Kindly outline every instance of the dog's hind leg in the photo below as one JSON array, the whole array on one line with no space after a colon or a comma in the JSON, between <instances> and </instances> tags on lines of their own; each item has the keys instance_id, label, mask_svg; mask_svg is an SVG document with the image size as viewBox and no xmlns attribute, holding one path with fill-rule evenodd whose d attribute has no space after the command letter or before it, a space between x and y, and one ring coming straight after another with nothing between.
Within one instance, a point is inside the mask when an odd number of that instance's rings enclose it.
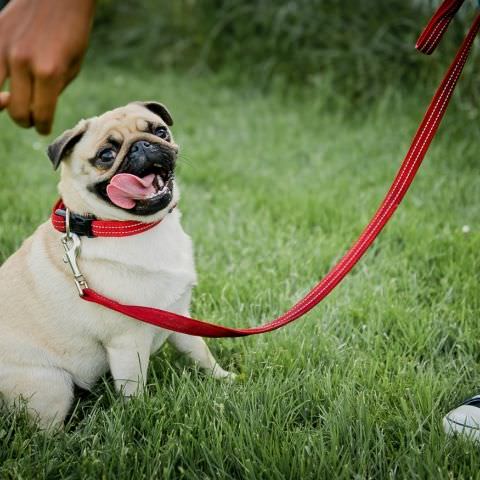
<instances>
[{"instance_id":1,"label":"dog's hind leg","mask_svg":"<svg viewBox=\"0 0 480 480\"><path fill-rule=\"evenodd\" d=\"M6 404L12 406L20 405L25 402L30 416L35 420L38 420L39 426L44 429L61 427L73 401L73 382L71 376L63 370L54 367L14 366L2 365L0 369L0 392Z\"/></svg>"}]
</instances>

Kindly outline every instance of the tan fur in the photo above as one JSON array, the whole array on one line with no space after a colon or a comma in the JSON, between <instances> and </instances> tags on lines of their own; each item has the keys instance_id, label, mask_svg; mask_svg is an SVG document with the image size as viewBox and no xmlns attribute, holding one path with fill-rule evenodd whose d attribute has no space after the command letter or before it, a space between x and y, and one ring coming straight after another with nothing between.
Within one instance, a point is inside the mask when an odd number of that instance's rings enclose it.
<instances>
[{"instance_id":1,"label":"tan fur","mask_svg":"<svg viewBox=\"0 0 480 480\"><path fill-rule=\"evenodd\" d=\"M2 305L0 319L0 394L8 404L14 404L20 399L27 401L32 415L38 417L43 427L62 424L73 399L73 384L88 389L110 368L117 390L127 397L138 393L144 385L149 356L168 339L178 350L186 353L203 368L218 378L232 376L218 365L201 338L178 334L145 324L79 299L69 269L63 262L61 236L47 220L0 268L0 301ZM129 105L79 123L78 129L87 128L84 136L63 161L59 189L66 205L75 213L92 213L99 218L148 221L164 219L158 226L139 235L123 238L82 238L82 250L78 263L91 287L121 302L150 306L188 315L192 287L196 280L191 240L182 230L178 208L168 215L168 208L148 217L139 217L109 204L88 190L88 185L110 176L118 167L131 144L139 138L159 142L159 138L145 131L148 121L165 124L159 117L138 103ZM101 172L88 162L111 135L124 143L111 169ZM172 204L178 202L179 192L175 183Z\"/></svg>"}]
</instances>

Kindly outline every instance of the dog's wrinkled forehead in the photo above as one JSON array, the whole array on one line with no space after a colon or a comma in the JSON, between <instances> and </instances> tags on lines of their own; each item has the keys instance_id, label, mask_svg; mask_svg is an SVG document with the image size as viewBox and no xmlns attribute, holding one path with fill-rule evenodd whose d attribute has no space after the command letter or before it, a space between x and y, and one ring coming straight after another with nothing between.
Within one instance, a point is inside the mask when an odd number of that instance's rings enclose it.
<instances>
[{"instance_id":1,"label":"dog's wrinkled forehead","mask_svg":"<svg viewBox=\"0 0 480 480\"><path fill-rule=\"evenodd\" d=\"M156 102L134 102L125 106L114 109L96 117L81 121L77 126L65 132L50 145L47 152L55 170L64 158L70 154L77 144L81 143L82 150L87 151L96 149L103 143L113 140L121 144L138 137L138 135L151 130L152 125L160 125L171 126L173 122L172 117L165 106Z\"/></svg>"},{"instance_id":2,"label":"dog's wrinkled forehead","mask_svg":"<svg viewBox=\"0 0 480 480\"><path fill-rule=\"evenodd\" d=\"M166 115L160 115L146 108L141 104L134 103L112 110L90 120L86 135L92 135L100 142L105 138L114 137L117 141L122 142L132 135L136 135L139 132L147 132L152 124L159 125L171 125L171 117Z\"/></svg>"}]
</instances>

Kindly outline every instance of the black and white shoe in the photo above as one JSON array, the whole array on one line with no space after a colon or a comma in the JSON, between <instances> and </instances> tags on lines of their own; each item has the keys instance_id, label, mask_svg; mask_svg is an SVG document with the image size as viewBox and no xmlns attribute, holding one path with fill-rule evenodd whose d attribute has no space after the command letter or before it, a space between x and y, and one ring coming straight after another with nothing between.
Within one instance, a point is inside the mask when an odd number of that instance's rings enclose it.
<instances>
[{"instance_id":1,"label":"black and white shoe","mask_svg":"<svg viewBox=\"0 0 480 480\"><path fill-rule=\"evenodd\" d=\"M480 395L477 395L466 400L459 406L452 410L444 417L443 422L444 429L446 433L451 435L455 434L459 434L476 441L480 442Z\"/></svg>"}]
</instances>

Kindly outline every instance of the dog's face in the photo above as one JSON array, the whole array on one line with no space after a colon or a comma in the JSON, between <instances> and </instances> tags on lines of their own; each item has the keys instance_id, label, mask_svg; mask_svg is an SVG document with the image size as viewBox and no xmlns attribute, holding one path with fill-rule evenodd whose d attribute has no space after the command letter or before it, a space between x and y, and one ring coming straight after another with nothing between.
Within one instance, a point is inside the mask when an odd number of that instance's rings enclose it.
<instances>
[{"instance_id":1,"label":"dog's face","mask_svg":"<svg viewBox=\"0 0 480 480\"><path fill-rule=\"evenodd\" d=\"M178 194L174 179L174 171L178 149L168 127L174 123L165 106L155 102L134 102L106 113L100 116L81 121L77 126L61 135L48 149L48 154L55 168L62 164L61 179L59 189L65 204L77 213L91 213L100 218L131 219L157 219L163 217L177 200Z\"/></svg>"}]
</instances>

